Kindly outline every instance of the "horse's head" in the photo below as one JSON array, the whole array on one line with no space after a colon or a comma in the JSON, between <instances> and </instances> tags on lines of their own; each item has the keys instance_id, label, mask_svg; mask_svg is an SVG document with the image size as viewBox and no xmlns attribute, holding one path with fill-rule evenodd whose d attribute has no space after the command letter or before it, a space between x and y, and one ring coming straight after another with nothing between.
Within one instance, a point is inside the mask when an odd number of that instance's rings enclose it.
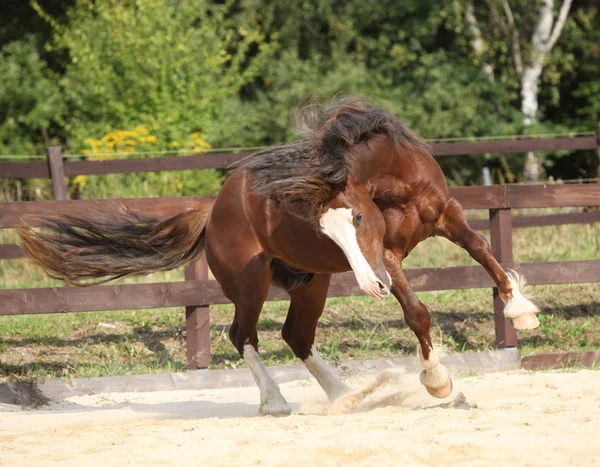
<instances>
[{"instance_id":1,"label":"horse's head","mask_svg":"<svg viewBox=\"0 0 600 467\"><path fill-rule=\"evenodd\" d=\"M385 221L382 213L372 200L367 186L353 183L349 181L344 191L339 193L327 207L318 221L322 232L333 240L343 251L354 273L361 289L378 300L390 294L391 278L384 265L384 254L383 239L385 231Z\"/></svg>"}]
</instances>

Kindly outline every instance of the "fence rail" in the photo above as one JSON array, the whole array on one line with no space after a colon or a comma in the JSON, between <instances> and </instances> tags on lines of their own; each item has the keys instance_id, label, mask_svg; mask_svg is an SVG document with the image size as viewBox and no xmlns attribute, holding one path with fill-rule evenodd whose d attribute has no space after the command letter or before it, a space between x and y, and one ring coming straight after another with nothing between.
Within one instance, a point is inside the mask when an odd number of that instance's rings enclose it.
<instances>
[{"instance_id":1,"label":"fence rail","mask_svg":"<svg viewBox=\"0 0 600 467\"><path fill-rule=\"evenodd\" d=\"M111 285L83 288L69 287L22 289L0 289L0 315L39 314L182 306L186 307L187 351L189 368L207 367L210 361L209 305L228 303L217 282L208 280L207 262L203 258L185 268L185 282ZM524 273L531 285L587 282L600 282L600 260L513 264L512 245L512 228L599 222L600 212L586 212L537 216L512 217L512 208L600 207L600 185L596 184L574 185L505 185L485 187L451 187L451 194L467 209L489 210L489 220L472 220L473 228L490 230L493 253L504 267L512 267ZM212 203L211 197L195 197L67 201L64 177L76 175L215 168L226 168L249 153L214 154L179 157L94 161L64 161L58 149L50 148L48 162L20 162L0 163L0 178L52 178L55 201L0 203L0 229L21 227L24 218L31 227L39 225L35 215L75 214L82 211L99 213L132 212L165 217ZM440 143L432 145L435 156L482 154L492 152L513 153L537 151L600 149L600 141L594 137L539 140L497 141L471 143ZM425 291L493 287L492 281L480 266L414 269L405 272L415 291ZM497 343L499 347L517 346L516 331L503 315L503 304L494 288L494 307ZM335 275L328 296L362 295L351 273ZM24 257L18 245L0 245L0 259ZM281 290L271 289L267 300L284 300L289 297Z\"/></svg>"},{"instance_id":2,"label":"fence rail","mask_svg":"<svg viewBox=\"0 0 600 467\"><path fill-rule=\"evenodd\" d=\"M219 284L213 280L199 279L178 282L108 285L89 287L71 287L8 289L0 289L0 315L42 314L170 307L206 307L212 305L231 303L223 294ZM494 284L491 279L480 266L459 266L453 267L406 269L405 273L415 292L480 288L492 288ZM584 260L578 261L535 263L502 263L503 267L516 269L527 276L528 284L539 285L594 282L599 280L600 261ZM332 280L328 297L338 297L364 295L356 283L353 273L335 274ZM271 288L267 301L289 300L287 293L281 289Z\"/></svg>"},{"instance_id":3,"label":"fence rail","mask_svg":"<svg viewBox=\"0 0 600 467\"><path fill-rule=\"evenodd\" d=\"M108 160L91 160L73 161L60 159L64 172L64 176L89 175L102 175L116 173L131 173L199 169L225 169L253 153L244 151L171 157L131 158ZM436 157L478 155L492 153L523 153L531 151L544 152L586 150L597 150L600 146L600 122L598 122L598 136L567 138L526 139L516 140L431 143L431 152ZM0 162L0 179L31 178L51 178L56 182L61 175L56 168L61 148L49 148L52 155L49 162Z\"/></svg>"}]
</instances>

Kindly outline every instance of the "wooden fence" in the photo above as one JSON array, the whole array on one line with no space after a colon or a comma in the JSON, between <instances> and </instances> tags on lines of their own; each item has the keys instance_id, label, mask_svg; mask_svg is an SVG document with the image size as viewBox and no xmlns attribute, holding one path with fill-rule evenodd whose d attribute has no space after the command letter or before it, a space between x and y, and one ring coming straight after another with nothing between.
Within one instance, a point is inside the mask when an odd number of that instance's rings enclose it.
<instances>
[{"instance_id":1,"label":"wooden fence","mask_svg":"<svg viewBox=\"0 0 600 467\"><path fill-rule=\"evenodd\" d=\"M185 268L185 282L110 285L81 288L71 287L20 289L0 289L0 315L38 314L183 306L186 310L188 368L202 368L208 366L210 359L209 306L228 302L217 283L209 279L206 262L203 258ZM512 228L596 222L600 222L600 212L590 212L544 216L513 217L510 210L520 208L573 207L581 206L600 207L600 184L579 184L575 185L499 185L487 187L467 187L451 188L451 194L467 209L489 210L489 220L471 221L475 229L490 229L492 248L495 255L505 268L514 268L525 274L529 283L534 285L591 282L600 282L600 260L513 264L512 243ZM21 226L21 216L28 214L47 214L87 212L105 210L168 216L202 205L208 198L190 197L147 199L120 199L85 201L67 201L64 177L77 175L213 168L224 168L244 157L246 153L235 153L158 158L92 161L64 161L59 148L50 148L47 162L0 162L0 178L52 178L55 201L0 203L0 230ZM600 146L599 137L433 144L434 156L483 154L491 152L516 153L529 151L580 150L597 150ZM415 291L426 291L493 287L492 281L480 266L410 269L405 273ZM503 316L503 304L494 288L494 306L497 346L514 347L517 343L516 331ZM328 296L348 296L361 294L351 272L334 276ZM0 259L22 258L23 254L17 245L0 245ZM287 295L281 290L271 289L267 300L287 300Z\"/></svg>"}]
</instances>

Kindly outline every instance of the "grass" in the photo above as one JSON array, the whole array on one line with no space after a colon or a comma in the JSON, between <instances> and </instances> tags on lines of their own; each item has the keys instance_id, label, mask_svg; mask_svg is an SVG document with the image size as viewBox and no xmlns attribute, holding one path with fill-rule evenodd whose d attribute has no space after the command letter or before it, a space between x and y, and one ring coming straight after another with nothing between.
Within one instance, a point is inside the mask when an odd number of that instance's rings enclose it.
<instances>
[{"instance_id":1,"label":"grass","mask_svg":"<svg viewBox=\"0 0 600 467\"><path fill-rule=\"evenodd\" d=\"M78 377L182 371L186 365L184 312L181 308L162 309L0 317L0 380L15 377ZM317 331L316 343L324 356L329 361L392 357L416 353L416 338L405 325L399 305L392 297L379 303L367 297L329 298ZM522 354L563 350L600 349L600 294L597 283L532 287L534 300L541 308L539 329L521 333L519 345ZM492 295L489 289L418 293L419 297L432 312L432 337L455 352L491 350L495 347ZM572 225L515 230L513 239L516 262L600 259L600 225ZM287 310L288 302L268 302L265 306L258 325L262 357L267 365L292 363L296 360L279 335ZM420 244L406 260L405 267L429 267L475 264L465 252L443 239L434 238ZM243 365L226 335L234 312L231 305L211 307L212 368L234 368ZM0 261L0 288L45 287L60 285L29 264L20 260ZM183 279L182 270L127 281L135 282L178 281ZM16 242L15 232L3 231L0 235L0 243Z\"/></svg>"}]
</instances>

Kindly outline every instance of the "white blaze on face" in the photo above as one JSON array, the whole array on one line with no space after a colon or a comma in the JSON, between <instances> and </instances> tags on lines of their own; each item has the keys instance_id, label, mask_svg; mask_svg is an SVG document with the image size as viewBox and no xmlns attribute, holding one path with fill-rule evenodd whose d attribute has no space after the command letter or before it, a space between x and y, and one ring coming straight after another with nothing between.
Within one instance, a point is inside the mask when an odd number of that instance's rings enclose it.
<instances>
[{"instance_id":1,"label":"white blaze on face","mask_svg":"<svg viewBox=\"0 0 600 467\"><path fill-rule=\"evenodd\" d=\"M353 222L352 210L349 208L331 208L322 215L320 219L320 225L323 233L332 239L343 251L355 275L360 288L370 295L376 298L381 298L383 295L379 288L379 280L368 263L359 247L356 234L356 228Z\"/></svg>"}]
</instances>

